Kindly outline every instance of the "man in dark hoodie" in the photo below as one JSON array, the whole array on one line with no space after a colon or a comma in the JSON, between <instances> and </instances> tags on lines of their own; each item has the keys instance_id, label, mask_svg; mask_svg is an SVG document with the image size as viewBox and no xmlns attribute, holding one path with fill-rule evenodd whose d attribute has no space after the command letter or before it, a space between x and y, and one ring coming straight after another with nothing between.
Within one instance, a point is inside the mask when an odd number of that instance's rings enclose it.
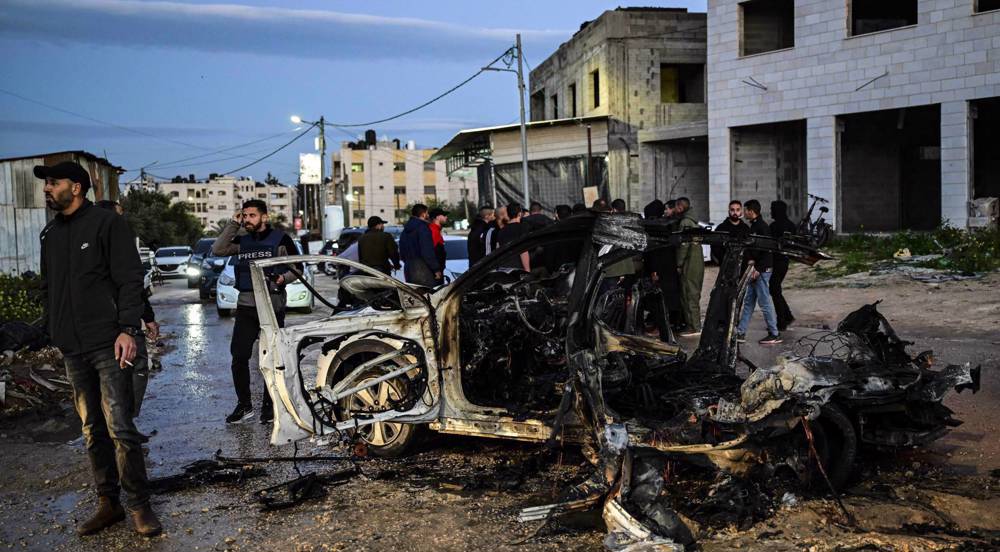
<instances>
[{"instance_id":1,"label":"man in dark hoodie","mask_svg":"<svg viewBox=\"0 0 1000 552\"><path fill-rule=\"evenodd\" d=\"M64 356L67 377L73 389L73 400L82 424L82 431L99 499L97 513L76 527L79 535L93 534L125 519L126 513L120 501L120 488L126 491L126 504L137 532L147 537L159 534L163 528L150 506L148 484L140 434L134 423L133 361L136 354L136 339L142 336L139 326L143 311L143 268L135 247L135 236L124 218L112 211L95 208L85 196L91 184L89 173L79 164L67 161L53 166L34 166L34 176L45 181L43 190L47 206L58 213L41 233L41 300L44 324L54 344Z\"/></svg>"},{"instance_id":2,"label":"man in dark hoodie","mask_svg":"<svg viewBox=\"0 0 1000 552\"><path fill-rule=\"evenodd\" d=\"M439 266L435 252L432 234L428 224L429 214L427 206L422 204L417 204L411 210L411 217L405 225L399 240L399 252L403 262L405 278L407 282L426 287L434 287L443 277L443 267Z\"/></svg>"},{"instance_id":3,"label":"man in dark hoodie","mask_svg":"<svg viewBox=\"0 0 1000 552\"><path fill-rule=\"evenodd\" d=\"M773 257L773 269L769 287L776 312L777 320L777 329L784 332L795 319L791 312L787 302L783 296L782 283L787 273L789 266L789 261L787 256L775 253ZM786 234L794 235L797 231L795 223L790 220L787 213L787 205L784 201L776 200L771 203L771 214L773 221L770 225L771 235L776 238L780 238Z\"/></svg>"},{"instance_id":4,"label":"man in dark hoodie","mask_svg":"<svg viewBox=\"0 0 1000 552\"><path fill-rule=\"evenodd\" d=\"M714 231L719 232L725 232L736 235L746 235L750 233L750 227L742 220L743 212L743 204L738 200L730 200L728 208L728 218L715 227ZM727 248L723 245L713 245L711 248L711 254L715 261L721 265L725 256Z\"/></svg>"}]
</instances>

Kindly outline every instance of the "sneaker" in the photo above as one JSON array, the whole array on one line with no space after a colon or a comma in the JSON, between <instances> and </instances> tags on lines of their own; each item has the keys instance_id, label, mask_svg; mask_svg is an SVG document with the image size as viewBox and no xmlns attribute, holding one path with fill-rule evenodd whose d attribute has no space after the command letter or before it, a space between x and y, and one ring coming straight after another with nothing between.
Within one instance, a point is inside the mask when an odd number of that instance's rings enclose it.
<instances>
[{"instance_id":1,"label":"sneaker","mask_svg":"<svg viewBox=\"0 0 1000 552\"><path fill-rule=\"evenodd\" d=\"M782 338L777 333L773 335L769 335L763 339L762 338L759 342L760 345L768 345L779 344L783 342Z\"/></svg>"},{"instance_id":2,"label":"sneaker","mask_svg":"<svg viewBox=\"0 0 1000 552\"><path fill-rule=\"evenodd\" d=\"M260 424L265 425L273 422L274 416L273 406L269 406L262 409L260 415Z\"/></svg>"},{"instance_id":3,"label":"sneaker","mask_svg":"<svg viewBox=\"0 0 1000 552\"><path fill-rule=\"evenodd\" d=\"M246 405L238 404L234 410L225 420L227 424L232 424L241 423L252 418L254 413L252 406Z\"/></svg>"},{"instance_id":4,"label":"sneaker","mask_svg":"<svg viewBox=\"0 0 1000 552\"><path fill-rule=\"evenodd\" d=\"M745 334L737 333L736 336L736 342L739 343L744 343L746 342L746 338Z\"/></svg>"}]
</instances>

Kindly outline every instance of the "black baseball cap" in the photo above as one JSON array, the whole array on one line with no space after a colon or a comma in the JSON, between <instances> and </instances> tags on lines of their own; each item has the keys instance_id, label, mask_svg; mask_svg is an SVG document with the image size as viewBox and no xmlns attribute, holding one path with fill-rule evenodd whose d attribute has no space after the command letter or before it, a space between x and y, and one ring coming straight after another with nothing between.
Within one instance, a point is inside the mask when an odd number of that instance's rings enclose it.
<instances>
[{"instance_id":1,"label":"black baseball cap","mask_svg":"<svg viewBox=\"0 0 1000 552\"><path fill-rule=\"evenodd\" d=\"M381 224L387 224L386 221L377 216L372 216L368 218L367 224L369 228L373 228Z\"/></svg>"},{"instance_id":2,"label":"black baseball cap","mask_svg":"<svg viewBox=\"0 0 1000 552\"><path fill-rule=\"evenodd\" d=\"M80 184L84 193L91 187L91 182L89 172L76 162L69 161L65 161L52 166L38 165L34 166L33 172L36 177L43 180L48 178L57 179L67 179Z\"/></svg>"},{"instance_id":3,"label":"black baseball cap","mask_svg":"<svg viewBox=\"0 0 1000 552\"><path fill-rule=\"evenodd\" d=\"M449 217L449 212L439 208L430 209L429 216L432 219L440 215L444 215L445 217Z\"/></svg>"}]
</instances>

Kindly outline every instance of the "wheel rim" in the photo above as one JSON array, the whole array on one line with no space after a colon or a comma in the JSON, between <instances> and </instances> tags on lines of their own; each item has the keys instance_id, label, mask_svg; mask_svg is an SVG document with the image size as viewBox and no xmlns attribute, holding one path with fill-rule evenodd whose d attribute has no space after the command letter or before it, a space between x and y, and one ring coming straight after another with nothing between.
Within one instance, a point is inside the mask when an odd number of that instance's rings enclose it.
<instances>
[{"instance_id":1,"label":"wheel rim","mask_svg":"<svg viewBox=\"0 0 1000 552\"><path fill-rule=\"evenodd\" d=\"M394 379L363 390L351 396L349 402L349 410L354 411L378 411L383 410L390 400L399 401L403 396L398 384ZM378 422L358 428L359 436L368 444L374 446L389 446L399 438L403 430L403 424L395 422ZM376 378L374 376L362 380L359 385Z\"/></svg>"}]
</instances>

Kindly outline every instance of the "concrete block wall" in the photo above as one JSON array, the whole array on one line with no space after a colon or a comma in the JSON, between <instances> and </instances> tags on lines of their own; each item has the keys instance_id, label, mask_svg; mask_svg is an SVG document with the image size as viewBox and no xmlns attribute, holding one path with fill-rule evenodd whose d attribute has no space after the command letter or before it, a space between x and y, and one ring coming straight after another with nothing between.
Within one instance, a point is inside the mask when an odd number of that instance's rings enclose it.
<instances>
[{"instance_id":1,"label":"concrete block wall","mask_svg":"<svg viewBox=\"0 0 1000 552\"><path fill-rule=\"evenodd\" d=\"M795 0L794 48L741 57L739 53L739 0L708 0L708 39L709 171L711 214L714 221L725 216L732 181L730 127L805 119L807 126L807 188L810 193L833 199L830 219L838 222L836 115L933 104L941 105L942 217L958 227L966 225L966 202L970 196L968 100L1000 96L1000 11L974 13L974 0L918 0L918 24L854 37L847 35L847 1ZM750 77L766 87L767 91L743 83Z\"/></svg>"}]
</instances>

